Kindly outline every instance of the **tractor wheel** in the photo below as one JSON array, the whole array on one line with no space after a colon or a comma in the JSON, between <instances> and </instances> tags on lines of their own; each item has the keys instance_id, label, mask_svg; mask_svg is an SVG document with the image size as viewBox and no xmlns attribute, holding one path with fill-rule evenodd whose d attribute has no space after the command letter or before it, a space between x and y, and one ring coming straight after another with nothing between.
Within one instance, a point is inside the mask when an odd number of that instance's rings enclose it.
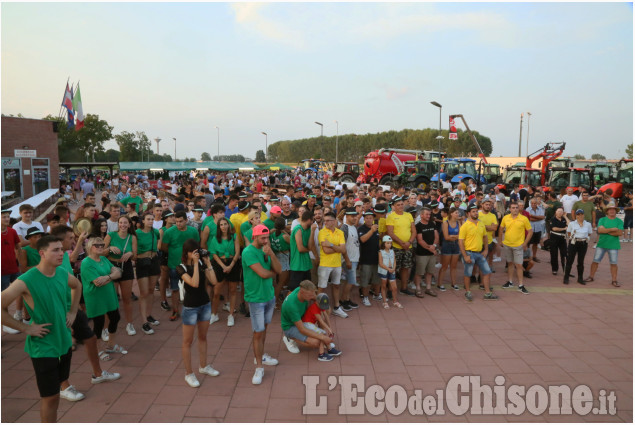
<instances>
[{"instance_id":1,"label":"tractor wheel","mask_svg":"<svg viewBox=\"0 0 635 425\"><path fill-rule=\"evenodd\" d=\"M427 190L430 184L429 180L427 178L423 177L420 177L415 180L415 188L423 190Z\"/></svg>"},{"instance_id":2,"label":"tractor wheel","mask_svg":"<svg viewBox=\"0 0 635 425\"><path fill-rule=\"evenodd\" d=\"M393 186L394 182L393 181L392 175L387 174L382 177L379 183L381 185Z\"/></svg>"},{"instance_id":3,"label":"tractor wheel","mask_svg":"<svg viewBox=\"0 0 635 425\"><path fill-rule=\"evenodd\" d=\"M340 182L345 183L354 183L354 180L350 174L343 174L340 178Z\"/></svg>"}]
</instances>

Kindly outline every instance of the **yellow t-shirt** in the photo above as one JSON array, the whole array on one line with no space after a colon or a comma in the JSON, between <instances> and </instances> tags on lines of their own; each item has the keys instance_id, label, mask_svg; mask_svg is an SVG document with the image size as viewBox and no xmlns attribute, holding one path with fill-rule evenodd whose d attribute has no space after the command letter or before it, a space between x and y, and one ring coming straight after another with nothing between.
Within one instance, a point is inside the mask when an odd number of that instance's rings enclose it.
<instances>
[{"instance_id":1,"label":"yellow t-shirt","mask_svg":"<svg viewBox=\"0 0 635 425\"><path fill-rule=\"evenodd\" d=\"M248 220L248 214L244 214L240 212L231 215L229 220L232 224L234 226L235 232L240 242L240 246L244 246L244 239L241 234L241 229L240 231L241 224Z\"/></svg>"},{"instance_id":2,"label":"yellow t-shirt","mask_svg":"<svg viewBox=\"0 0 635 425\"><path fill-rule=\"evenodd\" d=\"M531 226L529 220L523 215L519 213L515 219L509 214L504 216L501 222L501 228L505 229L503 244L510 247L517 247L522 245L525 241L525 232L531 230Z\"/></svg>"},{"instance_id":3,"label":"yellow t-shirt","mask_svg":"<svg viewBox=\"0 0 635 425\"><path fill-rule=\"evenodd\" d=\"M465 220L467 221L460 227L459 234L459 240L464 240L465 251L481 252L483 249L483 237L487 232L483 223L479 221L476 224L469 220Z\"/></svg>"},{"instance_id":4,"label":"yellow t-shirt","mask_svg":"<svg viewBox=\"0 0 635 425\"><path fill-rule=\"evenodd\" d=\"M383 235L386 234L387 230L386 223L386 219L385 217L381 217L378 221L378 232Z\"/></svg>"},{"instance_id":5,"label":"yellow t-shirt","mask_svg":"<svg viewBox=\"0 0 635 425\"><path fill-rule=\"evenodd\" d=\"M386 218L386 226L393 226L393 230L395 235L400 239L405 242L409 241L412 235L412 223L414 223L414 219L410 213L404 213L400 215L395 212L391 212ZM405 249L402 247L397 243L393 241L393 249ZM407 246L406 249L410 249L410 246Z\"/></svg>"},{"instance_id":6,"label":"yellow t-shirt","mask_svg":"<svg viewBox=\"0 0 635 425\"><path fill-rule=\"evenodd\" d=\"M340 230L336 228L332 233L328 228L324 227L318 232L318 242L320 246L320 261L319 265L325 267L340 267L342 260L342 254L338 252L327 254L323 251L322 242L327 241L333 243L335 246L347 243L345 241L344 233Z\"/></svg>"},{"instance_id":7,"label":"yellow t-shirt","mask_svg":"<svg viewBox=\"0 0 635 425\"><path fill-rule=\"evenodd\" d=\"M261 217L260 215L261 223L263 223L264 225L264 223L268 218L266 214L267 213L261 212Z\"/></svg>"},{"instance_id":8,"label":"yellow t-shirt","mask_svg":"<svg viewBox=\"0 0 635 425\"><path fill-rule=\"evenodd\" d=\"M486 226L487 226L498 223L496 215L492 213L491 212L486 214L481 210L480 212L479 210L479 221L480 221ZM487 231L486 229L488 240L488 244L489 244L493 243L494 231Z\"/></svg>"}]
</instances>

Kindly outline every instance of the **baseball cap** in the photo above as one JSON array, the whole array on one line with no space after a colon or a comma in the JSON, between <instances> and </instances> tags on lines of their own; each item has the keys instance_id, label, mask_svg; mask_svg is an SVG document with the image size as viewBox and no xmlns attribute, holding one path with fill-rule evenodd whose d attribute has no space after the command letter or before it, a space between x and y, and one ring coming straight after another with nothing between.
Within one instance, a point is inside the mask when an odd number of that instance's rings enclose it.
<instances>
[{"instance_id":1,"label":"baseball cap","mask_svg":"<svg viewBox=\"0 0 635 425\"><path fill-rule=\"evenodd\" d=\"M302 192L302 188L298 187L299 188L295 188L294 192Z\"/></svg>"},{"instance_id":2,"label":"baseball cap","mask_svg":"<svg viewBox=\"0 0 635 425\"><path fill-rule=\"evenodd\" d=\"M404 209L404 212L411 213L416 212L416 207L410 206L409 206Z\"/></svg>"},{"instance_id":3,"label":"baseball cap","mask_svg":"<svg viewBox=\"0 0 635 425\"><path fill-rule=\"evenodd\" d=\"M183 211L185 211L185 206L182 204L176 204L174 210L174 212Z\"/></svg>"},{"instance_id":4,"label":"baseball cap","mask_svg":"<svg viewBox=\"0 0 635 425\"><path fill-rule=\"evenodd\" d=\"M390 201L390 205L396 204L395 203L403 200L402 197L398 196L394 196Z\"/></svg>"},{"instance_id":5,"label":"baseball cap","mask_svg":"<svg viewBox=\"0 0 635 425\"><path fill-rule=\"evenodd\" d=\"M359 206L363 206L363 202L360 200L359 200L355 202L354 205L355 207Z\"/></svg>"},{"instance_id":6,"label":"baseball cap","mask_svg":"<svg viewBox=\"0 0 635 425\"><path fill-rule=\"evenodd\" d=\"M281 207L277 206L273 206L275 207L272 207L270 212L276 214L281 214L282 212L282 211Z\"/></svg>"},{"instance_id":7,"label":"baseball cap","mask_svg":"<svg viewBox=\"0 0 635 425\"><path fill-rule=\"evenodd\" d=\"M278 202L279 200L279 198L275 196L272 197L268 200L271 202Z\"/></svg>"},{"instance_id":8,"label":"baseball cap","mask_svg":"<svg viewBox=\"0 0 635 425\"><path fill-rule=\"evenodd\" d=\"M386 235L385 235L382 240L382 242L392 242L392 238L390 236Z\"/></svg>"},{"instance_id":9,"label":"baseball cap","mask_svg":"<svg viewBox=\"0 0 635 425\"><path fill-rule=\"evenodd\" d=\"M248 197L248 195L246 193L242 192L239 195L239 197L240 199L244 199Z\"/></svg>"},{"instance_id":10,"label":"baseball cap","mask_svg":"<svg viewBox=\"0 0 635 425\"><path fill-rule=\"evenodd\" d=\"M346 215L356 215L358 214L355 208L354 207L352 208L347 208L345 214Z\"/></svg>"},{"instance_id":11,"label":"baseball cap","mask_svg":"<svg viewBox=\"0 0 635 425\"><path fill-rule=\"evenodd\" d=\"M204 212L204 209L201 207L197 207L192 210L195 212Z\"/></svg>"},{"instance_id":12,"label":"baseball cap","mask_svg":"<svg viewBox=\"0 0 635 425\"><path fill-rule=\"evenodd\" d=\"M478 210L478 209L477 205L473 204L471 205L467 208L467 210L468 212L474 210Z\"/></svg>"},{"instance_id":13,"label":"baseball cap","mask_svg":"<svg viewBox=\"0 0 635 425\"><path fill-rule=\"evenodd\" d=\"M265 225L261 224L259 224L253 228L252 235L253 237L258 236L265 235L269 235L269 230Z\"/></svg>"},{"instance_id":14,"label":"baseball cap","mask_svg":"<svg viewBox=\"0 0 635 425\"><path fill-rule=\"evenodd\" d=\"M3 208L1 211L1 213L11 213L12 211L12 210L7 208Z\"/></svg>"},{"instance_id":15,"label":"baseball cap","mask_svg":"<svg viewBox=\"0 0 635 425\"><path fill-rule=\"evenodd\" d=\"M433 202L429 204L429 207L432 209L437 208L439 206L438 202Z\"/></svg>"},{"instance_id":16,"label":"baseball cap","mask_svg":"<svg viewBox=\"0 0 635 425\"><path fill-rule=\"evenodd\" d=\"M168 217L174 215L174 211L173 213L171 210L170 210L163 211L162 216L162 217L164 220Z\"/></svg>"},{"instance_id":17,"label":"baseball cap","mask_svg":"<svg viewBox=\"0 0 635 425\"><path fill-rule=\"evenodd\" d=\"M372 211L365 211L363 214L363 216L374 216L374 212Z\"/></svg>"},{"instance_id":18,"label":"baseball cap","mask_svg":"<svg viewBox=\"0 0 635 425\"><path fill-rule=\"evenodd\" d=\"M323 199L329 201L333 199L329 196L325 196Z\"/></svg>"},{"instance_id":19,"label":"baseball cap","mask_svg":"<svg viewBox=\"0 0 635 425\"><path fill-rule=\"evenodd\" d=\"M577 209L575 214L577 215L578 214L584 214L584 210L582 209Z\"/></svg>"},{"instance_id":20,"label":"baseball cap","mask_svg":"<svg viewBox=\"0 0 635 425\"><path fill-rule=\"evenodd\" d=\"M35 227L30 227L27 231L26 236L25 234L25 239L29 239L31 236L40 234L44 234L45 233L38 228L34 226Z\"/></svg>"},{"instance_id":21,"label":"baseball cap","mask_svg":"<svg viewBox=\"0 0 635 425\"><path fill-rule=\"evenodd\" d=\"M385 204L377 204L374 209L375 213L381 214L386 213L387 209Z\"/></svg>"},{"instance_id":22,"label":"baseball cap","mask_svg":"<svg viewBox=\"0 0 635 425\"><path fill-rule=\"evenodd\" d=\"M316 303L320 309L321 310L328 310L330 306L330 301L328 295L325 293L321 293L319 294L318 294L316 299Z\"/></svg>"}]
</instances>

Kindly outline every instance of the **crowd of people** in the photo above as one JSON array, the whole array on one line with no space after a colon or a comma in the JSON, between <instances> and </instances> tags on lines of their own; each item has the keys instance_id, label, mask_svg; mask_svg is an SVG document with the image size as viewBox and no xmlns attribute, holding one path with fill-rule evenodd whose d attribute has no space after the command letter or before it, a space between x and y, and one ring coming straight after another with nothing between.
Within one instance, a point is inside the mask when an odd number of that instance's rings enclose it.
<instances>
[{"instance_id":1,"label":"crowd of people","mask_svg":"<svg viewBox=\"0 0 635 425\"><path fill-rule=\"evenodd\" d=\"M197 333L200 375L218 376L220 372L207 362L207 333L210 326L221 326L221 314L228 327L235 327L238 314L251 320L255 369L252 384L262 383L266 365L275 366L279 361L263 351L268 327L278 309L285 345L292 354L303 348L317 350L318 361L329 361L343 353L336 348L331 315L344 320L357 309L379 304L382 309L403 309L405 297L435 298L447 290L461 291L458 273L462 273L465 300L472 302L477 284L484 300L498 300L494 284L529 295L528 281L538 260L538 249L551 251L551 270L567 285L573 276L582 286L595 280L599 262L608 253L612 285L618 287L617 264L620 242L632 241L632 194L628 194L623 206L625 221L615 217L620 209L609 194L544 193L538 188L514 188L506 197L497 187L484 192L473 183L425 190L397 187L328 185L327 174L271 172L201 174L180 173L151 183L146 176L119 175L104 179L82 178L78 187L63 186L62 195L43 225L34 220L32 206L20 206L20 220L12 224L9 210L2 209L2 321L4 333L26 333L25 351L32 359L42 403L42 420L55 420L60 397L74 402L85 398L69 381L72 353L81 342L91 363L93 384L119 379L121 374L103 370L101 363L128 352L117 337L121 330L134 337L138 329L151 336L160 325L155 298L168 321L182 321L185 382L194 388L201 385L192 366L191 346ZM584 276L584 259L591 243L596 248L589 275ZM497 263L504 265L506 278L492 279ZM82 200L74 214L69 206L74 200ZM135 323L135 302L141 315ZM577 257L576 275L570 274ZM8 307L15 305L13 316Z\"/></svg>"}]
</instances>

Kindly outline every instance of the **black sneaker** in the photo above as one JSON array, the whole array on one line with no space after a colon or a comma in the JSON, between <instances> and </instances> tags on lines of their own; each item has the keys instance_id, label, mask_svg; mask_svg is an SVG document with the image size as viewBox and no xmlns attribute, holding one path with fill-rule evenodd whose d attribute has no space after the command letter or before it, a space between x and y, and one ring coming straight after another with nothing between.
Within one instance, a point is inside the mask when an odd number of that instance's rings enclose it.
<instances>
[{"instance_id":1,"label":"black sneaker","mask_svg":"<svg viewBox=\"0 0 635 425\"><path fill-rule=\"evenodd\" d=\"M160 305L161 309L165 311L170 311L171 308L167 301L162 301Z\"/></svg>"},{"instance_id":2,"label":"black sneaker","mask_svg":"<svg viewBox=\"0 0 635 425\"><path fill-rule=\"evenodd\" d=\"M156 326L160 324L160 322L151 316L148 316L146 319L148 323L149 323L154 326Z\"/></svg>"},{"instance_id":3,"label":"black sneaker","mask_svg":"<svg viewBox=\"0 0 635 425\"><path fill-rule=\"evenodd\" d=\"M341 308L346 312L353 310L351 309L353 308L349 305L348 301L341 301L340 304Z\"/></svg>"},{"instance_id":4,"label":"black sneaker","mask_svg":"<svg viewBox=\"0 0 635 425\"><path fill-rule=\"evenodd\" d=\"M569 284L569 278L567 277L566 276L563 280L563 284Z\"/></svg>"},{"instance_id":5,"label":"black sneaker","mask_svg":"<svg viewBox=\"0 0 635 425\"><path fill-rule=\"evenodd\" d=\"M137 296L133 293L131 293L131 297L132 301L138 301L138 296Z\"/></svg>"},{"instance_id":6,"label":"black sneaker","mask_svg":"<svg viewBox=\"0 0 635 425\"><path fill-rule=\"evenodd\" d=\"M523 276L527 278L532 278L532 276L531 272L527 271L523 271Z\"/></svg>"},{"instance_id":7,"label":"black sneaker","mask_svg":"<svg viewBox=\"0 0 635 425\"><path fill-rule=\"evenodd\" d=\"M359 308L359 305L356 303L350 300L347 301L348 306L352 308L352 309L356 309Z\"/></svg>"},{"instance_id":8,"label":"black sneaker","mask_svg":"<svg viewBox=\"0 0 635 425\"><path fill-rule=\"evenodd\" d=\"M502 288L507 289L507 288L511 288L513 287L513 283L509 281L507 282L503 285L502 284Z\"/></svg>"},{"instance_id":9,"label":"black sneaker","mask_svg":"<svg viewBox=\"0 0 635 425\"><path fill-rule=\"evenodd\" d=\"M412 291L406 288L405 290L401 290L400 293L404 295L411 296L415 296L415 292Z\"/></svg>"},{"instance_id":10,"label":"black sneaker","mask_svg":"<svg viewBox=\"0 0 635 425\"><path fill-rule=\"evenodd\" d=\"M479 284L479 289L481 290L485 290L485 286L483 284Z\"/></svg>"},{"instance_id":11,"label":"black sneaker","mask_svg":"<svg viewBox=\"0 0 635 425\"><path fill-rule=\"evenodd\" d=\"M470 276L470 283L477 283L477 280L475 276Z\"/></svg>"},{"instance_id":12,"label":"black sneaker","mask_svg":"<svg viewBox=\"0 0 635 425\"><path fill-rule=\"evenodd\" d=\"M160 290L160 286L158 282L155 284L155 289L153 290L158 291Z\"/></svg>"},{"instance_id":13,"label":"black sneaker","mask_svg":"<svg viewBox=\"0 0 635 425\"><path fill-rule=\"evenodd\" d=\"M522 293L527 295L528 293L529 295L529 291L524 287L526 286L519 286L518 290Z\"/></svg>"},{"instance_id":14,"label":"black sneaker","mask_svg":"<svg viewBox=\"0 0 635 425\"><path fill-rule=\"evenodd\" d=\"M248 314L247 313L246 307L244 303L244 302L240 304L239 308L239 312L244 315Z\"/></svg>"},{"instance_id":15,"label":"black sneaker","mask_svg":"<svg viewBox=\"0 0 635 425\"><path fill-rule=\"evenodd\" d=\"M148 324L147 322L142 325L142 329L145 334L149 335L154 334L154 331L149 323Z\"/></svg>"}]
</instances>

